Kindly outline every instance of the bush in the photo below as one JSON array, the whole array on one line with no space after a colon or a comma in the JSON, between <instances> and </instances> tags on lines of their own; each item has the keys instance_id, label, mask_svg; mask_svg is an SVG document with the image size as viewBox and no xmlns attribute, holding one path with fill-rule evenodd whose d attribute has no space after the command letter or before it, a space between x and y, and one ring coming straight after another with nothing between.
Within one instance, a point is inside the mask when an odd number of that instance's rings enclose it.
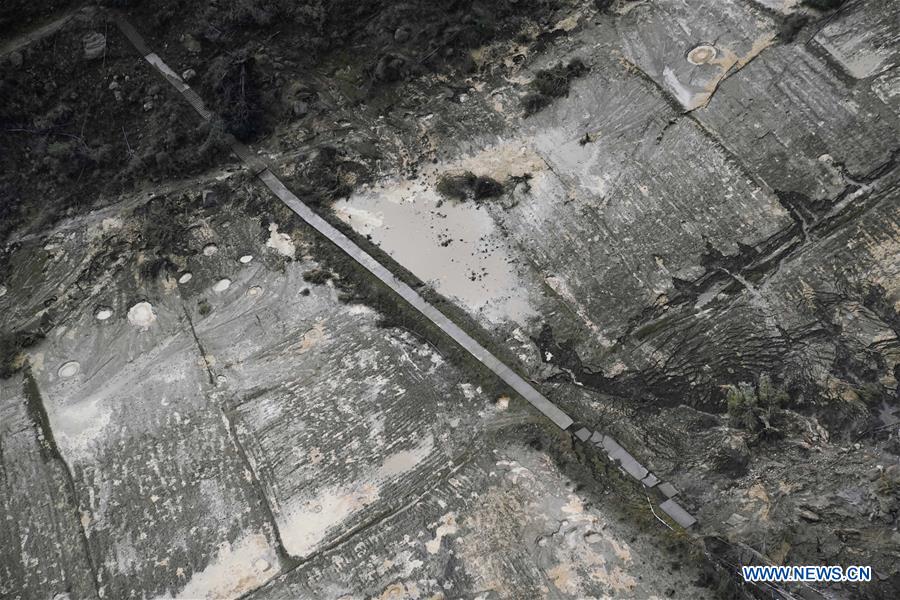
<instances>
[{"instance_id":1,"label":"bush","mask_svg":"<svg viewBox=\"0 0 900 600\"><path fill-rule=\"evenodd\" d=\"M461 173L444 174L439 180L436 187L438 193L446 198L459 201L465 201L472 198L477 201L501 196L505 188L501 183L488 176L477 176L468 170Z\"/></svg>"},{"instance_id":2,"label":"bush","mask_svg":"<svg viewBox=\"0 0 900 600\"><path fill-rule=\"evenodd\" d=\"M300 192L304 195L307 202L314 205L323 205L339 199L348 197L352 191L353 187L351 183L358 183L368 177L367 170L365 166L355 161L349 160L343 152L332 146L324 146L315 150L308 155L304 155L299 158L295 180Z\"/></svg>"},{"instance_id":3,"label":"bush","mask_svg":"<svg viewBox=\"0 0 900 600\"><path fill-rule=\"evenodd\" d=\"M205 83L213 99L213 109L221 116L225 129L241 141L249 141L261 131L263 113L261 105L260 92L261 87L257 79L253 59L244 52L238 52L215 59L207 74Z\"/></svg>"},{"instance_id":4,"label":"bush","mask_svg":"<svg viewBox=\"0 0 900 600\"><path fill-rule=\"evenodd\" d=\"M466 200L472 187L475 185L476 177L471 171L466 171L462 173L448 174L443 175L439 180L436 187L438 193L447 198L462 201Z\"/></svg>"},{"instance_id":5,"label":"bush","mask_svg":"<svg viewBox=\"0 0 900 600\"><path fill-rule=\"evenodd\" d=\"M331 274L327 271L322 269L314 269L304 273L303 276L304 281L317 285L323 285L332 278Z\"/></svg>"},{"instance_id":6,"label":"bush","mask_svg":"<svg viewBox=\"0 0 900 600\"><path fill-rule=\"evenodd\" d=\"M768 375L762 374L755 389L751 384L741 382L737 386L729 385L726 396L727 410L731 426L744 429L753 432L758 432L772 429L771 423L779 408L789 399L787 393L782 389L774 387Z\"/></svg>"},{"instance_id":7,"label":"bush","mask_svg":"<svg viewBox=\"0 0 900 600\"><path fill-rule=\"evenodd\" d=\"M567 65L558 64L548 69L538 71L529 86L533 91L522 98L522 103L527 115L533 114L551 103L554 99L568 95L572 79L583 76L590 69L578 58L571 60Z\"/></svg>"}]
</instances>

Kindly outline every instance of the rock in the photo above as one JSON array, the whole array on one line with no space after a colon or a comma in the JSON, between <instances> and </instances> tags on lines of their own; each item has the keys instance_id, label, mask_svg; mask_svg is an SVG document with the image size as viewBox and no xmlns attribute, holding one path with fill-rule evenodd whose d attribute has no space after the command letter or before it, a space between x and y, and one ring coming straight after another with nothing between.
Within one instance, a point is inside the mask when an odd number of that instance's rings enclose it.
<instances>
[{"instance_id":1,"label":"rock","mask_svg":"<svg viewBox=\"0 0 900 600\"><path fill-rule=\"evenodd\" d=\"M401 26L396 29L394 33L394 38L395 42L400 43L404 43L409 40L410 36L410 29L406 26Z\"/></svg>"},{"instance_id":2,"label":"rock","mask_svg":"<svg viewBox=\"0 0 900 600\"><path fill-rule=\"evenodd\" d=\"M748 518L744 516L737 513L733 513L725 522L727 524L732 527L736 527L740 526L744 524L748 521Z\"/></svg>"},{"instance_id":3,"label":"rock","mask_svg":"<svg viewBox=\"0 0 900 600\"><path fill-rule=\"evenodd\" d=\"M882 468L876 468L878 467L870 469L866 474L866 477L868 480L873 482L877 480L881 477L883 470Z\"/></svg>"},{"instance_id":4,"label":"rock","mask_svg":"<svg viewBox=\"0 0 900 600\"><path fill-rule=\"evenodd\" d=\"M222 200L221 195L212 189L206 189L202 191L201 200L202 206L205 208L209 208L220 204Z\"/></svg>"},{"instance_id":5,"label":"rock","mask_svg":"<svg viewBox=\"0 0 900 600\"><path fill-rule=\"evenodd\" d=\"M900 485L900 465L895 464L891 465L884 469L884 475L887 480L896 485Z\"/></svg>"},{"instance_id":6,"label":"rock","mask_svg":"<svg viewBox=\"0 0 900 600\"><path fill-rule=\"evenodd\" d=\"M201 45L199 41L195 38L189 34L183 37L182 43L187 50L192 53L199 53L201 50Z\"/></svg>"},{"instance_id":7,"label":"rock","mask_svg":"<svg viewBox=\"0 0 900 600\"><path fill-rule=\"evenodd\" d=\"M154 308L149 302L141 301L132 306L127 313L127 318L129 323L143 331L147 331L156 320L156 314Z\"/></svg>"},{"instance_id":8,"label":"rock","mask_svg":"<svg viewBox=\"0 0 900 600\"><path fill-rule=\"evenodd\" d=\"M16 68L20 67L23 63L23 56L20 52L14 51L8 55L8 60L12 67Z\"/></svg>"},{"instance_id":9,"label":"rock","mask_svg":"<svg viewBox=\"0 0 900 600\"><path fill-rule=\"evenodd\" d=\"M307 102L302 100L295 100L292 105L292 112L294 116L299 117L305 116L309 112L309 107Z\"/></svg>"},{"instance_id":10,"label":"rock","mask_svg":"<svg viewBox=\"0 0 900 600\"><path fill-rule=\"evenodd\" d=\"M112 91L113 90L115 90L119 88L119 83L116 81L114 81L109 84L108 89Z\"/></svg>"},{"instance_id":11,"label":"rock","mask_svg":"<svg viewBox=\"0 0 900 600\"><path fill-rule=\"evenodd\" d=\"M402 57L386 54L379 59L376 65L374 72L375 78L379 81L390 83L399 81L403 78L406 65L406 61Z\"/></svg>"},{"instance_id":12,"label":"rock","mask_svg":"<svg viewBox=\"0 0 900 600\"><path fill-rule=\"evenodd\" d=\"M195 70L191 68L185 70L182 74L182 78L185 82L189 82L195 78L197 74Z\"/></svg>"},{"instance_id":13,"label":"rock","mask_svg":"<svg viewBox=\"0 0 900 600\"><path fill-rule=\"evenodd\" d=\"M148 101L143 104L143 110L146 112L152 110L154 106L152 101Z\"/></svg>"},{"instance_id":14,"label":"rock","mask_svg":"<svg viewBox=\"0 0 900 600\"><path fill-rule=\"evenodd\" d=\"M98 32L96 32L85 35L82 39L84 50L84 58L88 60L92 60L100 57L104 55L106 50L106 37L102 34Z\"/></svg>"},{"instance_id":15,"label":"rock","mask_svg":"<svg viewBox=\"0 0 900 600\"><path fill-rule=\"evenodd\" d=\"M807 521L813 522L817 522L821 520L821 518L818 514L811 510L803 508L798 509L798 515L803 519Z\"/></svg>"},{"instance_id":16,"label":"rock","mask_svg":"<svg viewBox=\"0 0 900 600\"><path fill-rule=\"evenodd\" d=\"M711 457L711 463L716 472L734 478L741 477L747 473L747 469L750 459L750 454L749 449L744 441L739 438L732 438L728 440L727 445L716 450Z\"/></svg>"}]
</instances>

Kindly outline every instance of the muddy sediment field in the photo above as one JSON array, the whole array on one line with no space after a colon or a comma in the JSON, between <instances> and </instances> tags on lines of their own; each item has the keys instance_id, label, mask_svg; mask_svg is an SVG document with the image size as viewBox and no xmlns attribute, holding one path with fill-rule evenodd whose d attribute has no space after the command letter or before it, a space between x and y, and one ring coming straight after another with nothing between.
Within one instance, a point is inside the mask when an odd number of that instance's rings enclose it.
<instances>
[{"instance_id":1,"label":"muddy sediment field","mask_svg":"<svg viewBox=\"0 0 900 600\"><path fill-rule=\"evenodd\" d=\"M448 3L225 1L10 3L0 14L0 598L393 598L896 598L900 593L900 45L900 4L890 1L465 0ZM576 421L563 432L424 317L285 206L254 176L262 163L309 206L419 293ZM871 565L868 583L747 584L738 567L762 565ZM214 114L204 121L119 30L124 18L175 76L195 90ZM578 434L582 429L612 436L651 478L635 482L632 469ZM672 495L697 522L685 529L660 505ZM235 140L248 145L253 165L230 153Z\"/></svg>"}]
</instances>

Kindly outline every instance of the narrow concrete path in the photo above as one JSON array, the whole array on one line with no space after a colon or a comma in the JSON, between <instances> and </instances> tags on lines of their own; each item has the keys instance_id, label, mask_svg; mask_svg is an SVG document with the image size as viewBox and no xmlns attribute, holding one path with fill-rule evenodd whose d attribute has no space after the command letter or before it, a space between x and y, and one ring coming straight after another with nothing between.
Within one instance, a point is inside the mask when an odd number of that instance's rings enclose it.
<instances>
[{"instance_id":1,"label":"narrow concrete path","mask_svg":"<svg viewBox=\"0 0 900 600\"><path fill-rule=\"evenodd\" d=\"M401 297L413 308L429 320L564 431L573 424L573 419L539 392L530 384L501 361L405 283L401 281L369 254L307 206L281 182L276 175L250 153L243 144L237 143L232 147L236 155L244 161L251 170L279 199L308 224L337 246ZM183 95L203 119L209 120L212 116L198 95L150 49L142 38L121 13L114 13L116 24L147 62L154 66L177 91Z\"/></svg>"},{"instance_id":2,"label":"narrow concrete path","mask_svg":"<svg viewBox=\"0 0 900 600\"><path fill-rule=\"evenodd\" d=\"M291 210L382 282L485 366L561 429L566 430L574 423L573 419L416 292L360 247L320 216L291 192L271 170L243 144L235 141L232 145L232 150L262 183ZM659 508L681 527L689 528L697 522L673 497L679 493L670 483L662 482L608 435L582 428L574 433L575 438L603 452L620 470L640 483L646 491L660 501ZM120 12L111 12L117 26L148 63L152 65L191 105L204 120L210 120L213 116L198 94L152 51L140 35Z\"/></svg>"}]
</instances>

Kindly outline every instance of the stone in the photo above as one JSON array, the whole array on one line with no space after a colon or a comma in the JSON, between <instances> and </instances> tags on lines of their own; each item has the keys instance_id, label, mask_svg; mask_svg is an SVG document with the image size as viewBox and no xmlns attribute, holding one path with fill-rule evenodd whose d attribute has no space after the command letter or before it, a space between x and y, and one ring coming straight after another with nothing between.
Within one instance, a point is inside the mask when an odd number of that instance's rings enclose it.
<instances>
[{"instance_id":1,"label":"stone","mask_svg":"<svg viewBox=\"0 0 900 600\"><path fill-rule=\"evenodd\" d=\"M411 35L410 29L406 26L401 26L396 29L394 33L394 38L395 42L400 43L404 43L410 39Z\"/></svg>"},{"instance_id":2,"label":"stone","mask_svg":"<svg viewBox=\"0 0 900 600\"><path fill-rule=\"evenodd\" d=\"M208 208L215 206L222 200L221 195L217 193L214 189L203 189L201 196L201 202L203 207Z\"/></svg>"},{"instance_id":3,"label":"stone","mask_svg":"<svg viewBox=\"0 0 900 600\"><path fill-rule=\"evenodd\" d=\"M190 34L188 34L182 37L182 43L187 50L191 53L195 54L200 52L202 48L200 42Z\"/></svg>"},{"instance_id":4,"label":"stone","mask_svg":"<svg viewBox=\"0 0 900 600\"><path fill-rule=\"evenodd\" d=\"M750 460L750 454L749 449L744 441L740 438L735 437L728 440L727 444L715 450L710 457L711 464L717 472L732 478L736 478L746 474Z\"/></svg>"},{"instance_id":5,"label":"stone","mask_svg":"<svg viewBox=\"0 0 900 600\"><path fill-rule=\"evenodd\" d=\"M128 321L134 326L143 331L147 331L156 320L156 314L152 305L149 302L143 301L132 306L129 310L127 314Z\"/></svg>"},{"instance_id":6,"label":"stone","mask_svg":"<svg viewBox=\"0 0 900 600\"><path fill-rule=\"evenodd\" d=\"M104 55L106 51L106 37L102 34L98 32L94 32L86 35L82 39L84 50L84 58L88 60L94 60Z\"/></svg>"},{"instance_id":7,"label":"stone","mask_svg":"<svg viewBox=\"0 0 900 600\"><path fill-rule=\"evenodd\" d=\"M748 521L748 518L744 516L737 513L734 513L724 522L728 525L732 527L736 527L740 526L744 524Z\"/></svg>"},{"instance_id":8,"label":"stone","mask_svg":"<svg viewBox=\"0 0 900 600\"><path fill-rule=\"evenodd\" d=\"M803 508L798 509L798 515L803 519L807 521L813 522L817 522L821 520L821 518L818 514L811 510Z\"/></svg>"},{"instance_id":9,"label":"stone","mask_svg":"<svg viewBox=\"0 0 900 600\"><path fill-rule=\"evenodd\" d=\"M185 82L189 82L195 78L197 74L195 70L191 68L185 70L182 74L182 78Z\"/></svg>"},{"instance_id":10,"label":"stone","mask_svg":"<svg viewBox=\"0 0 900 600\"><path fill-rule=\"evenodd\" d=\"M294 116L299 117L305 116L308 113L309 107L307 102L302 100L297 100L292 103L292 112Z\"/></svg>"}]
</instances>

